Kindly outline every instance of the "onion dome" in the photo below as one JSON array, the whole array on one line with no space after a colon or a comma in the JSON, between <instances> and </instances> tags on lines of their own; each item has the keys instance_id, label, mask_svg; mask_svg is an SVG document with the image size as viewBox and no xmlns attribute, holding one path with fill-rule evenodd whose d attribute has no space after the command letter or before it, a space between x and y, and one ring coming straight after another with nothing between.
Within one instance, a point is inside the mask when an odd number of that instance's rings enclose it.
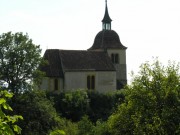
<instances>
[{"instance_id":1,"label":"onion dome","mask_svg":"<svg viewBox=\"0 0 180 135\"><path fill-rule=\"evenodd\" d=\"M120 41L119 35L113 30L103 30L99 32L96 36L94 42L92 46L89 50L95 50L99 49L97 50L101 49L99 50L114 49L127 49L127 47L123 46L121 42Z\"/></svg>"}]
</instances>

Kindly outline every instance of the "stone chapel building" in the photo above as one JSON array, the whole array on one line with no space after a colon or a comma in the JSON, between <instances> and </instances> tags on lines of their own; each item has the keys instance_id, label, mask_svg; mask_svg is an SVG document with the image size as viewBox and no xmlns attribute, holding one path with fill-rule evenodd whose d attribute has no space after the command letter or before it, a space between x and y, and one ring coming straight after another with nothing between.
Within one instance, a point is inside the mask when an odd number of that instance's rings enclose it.
<instances>
[{"instance_id":1,"label":"stone chapel building","mask_svg":"<svg viewBox=\"0 0 180 135\"><path fill-rule=\"evenodd\" d=\"M88 90L92 90L100 92L105 92L120 89L127 84L126 61L126 47L122 45L122 44L118 35L115 31L111 29L111 19L108 12L107 1L106 4L104 17L102 21L102 29L95 37L93 45L87 50L71 50L51 49L47 49L44 54L43 58L48 61L48 65L41 67L41 70L45 72L46 76L44 77L39 89L59 92L62 91L75 90L79 89Z\"/></svg>"}]
</instances>

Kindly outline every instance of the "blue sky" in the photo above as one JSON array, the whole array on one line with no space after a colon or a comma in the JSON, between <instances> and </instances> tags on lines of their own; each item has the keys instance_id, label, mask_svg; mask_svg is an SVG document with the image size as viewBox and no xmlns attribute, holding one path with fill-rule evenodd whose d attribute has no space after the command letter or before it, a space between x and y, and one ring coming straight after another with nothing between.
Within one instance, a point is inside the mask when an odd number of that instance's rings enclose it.
<instances>
[{"instance_id":1,"label":"blue sky","mask_svg":"<svg viewBox=\"0 0 180 135\"><path fill-rule=\"evenodd\" d=\"M10 31L28 33L30 38L32 38L34 43L40 45L44 53L45 49L50 48L66 49L77 50L84 50L90 48L97 33L102 29L101 25L101 21L104 15L105 5L105 0L0 0L0 34ZM180 0L108 0L109 14L113 21L112 24L112 29L116 31L119 34L122 44L128 47L127 52L128 79L130 80L129 74L132 70L136 72L141 63L148 61L153 61L152 57L158 57L161 62L165 63L169 60L173 60L180 63Z\"/></svg>"}]
</instances>

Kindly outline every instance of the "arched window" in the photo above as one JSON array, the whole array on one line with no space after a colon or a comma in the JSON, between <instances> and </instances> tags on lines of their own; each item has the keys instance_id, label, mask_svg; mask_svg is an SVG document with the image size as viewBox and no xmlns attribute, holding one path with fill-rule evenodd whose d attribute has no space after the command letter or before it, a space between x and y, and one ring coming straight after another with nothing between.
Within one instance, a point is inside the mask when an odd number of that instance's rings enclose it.
<instances>
[{"instance_id":1,"label":"arched window","mask_svg":"<svg viewBox=\"0 0 180 135\"><path fill-rule=\"evenodd\" d=\"M111 60L114 64L114 54L111 54Z\"/></svg>"},{"instance_id":2,"label":"arched window","mask_svg":"<svg viewBox=\"0 0 180 135\"><path fill-rule=\"evenodd\" d=\"M88 75L87 78L87 86L88 90L94 90L95 88L95 76L93 75Z\"/></svg>"},{"instance_id":3,"label":"arched window","mask_svg":"<svg viewBox=\"0 0 180 135\"><path fill-rule=\"evenodd\" d=\"M115 63L118 64L119 62L119 55L117 54L115 54Z\"/></svg>"},{"instance_id":4,"label":"arched window","mask_svg":"<svg viewBox=\"0 0 180 135\"><path fill-rule=\"evenodd\" d=\"M54 79L54 90L58 90L58 79Z\"/></svg>"},{"instance_id":5,"label":"arched window","mask_svg":"<svg viewBox=\"0 0 180 135\"><path fill-rule=\"evenodd\" d=\"M115 53L117 54L112 53L111 55L111 59L113 63L114 64L118 64L119 62L119 54Z\"/></svg>"}]
</instances>

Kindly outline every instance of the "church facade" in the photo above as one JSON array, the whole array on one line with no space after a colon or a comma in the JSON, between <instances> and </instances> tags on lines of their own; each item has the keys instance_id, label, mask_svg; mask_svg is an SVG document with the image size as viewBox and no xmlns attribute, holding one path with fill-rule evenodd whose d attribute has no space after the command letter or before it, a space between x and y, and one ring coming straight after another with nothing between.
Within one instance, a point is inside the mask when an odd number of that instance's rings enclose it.
<instances>
[{"instance_id":1,"label":"church facade","mask_svg":"<svg viewBox=\"0 0 180 135\"><path fill-rule=\"evenodd\" d=\"M123 88L122 87L127 84L126 61L126 47L121 44L119 36L115 31L111 29L111 19L108 12L107 1L106 3L105 12L104 17L102 21L102 29L96 36L93 45L89 49L85 50L71 50L51 49L47 49L44 54L43 58L49 62L46 66L41 67L41 70L45 72L46 76L42 80L40 87L40 89L58 92L64 91L81 89L86 90L92 90L100 92L105 92Z\"/></svg>"}]
</instances>

